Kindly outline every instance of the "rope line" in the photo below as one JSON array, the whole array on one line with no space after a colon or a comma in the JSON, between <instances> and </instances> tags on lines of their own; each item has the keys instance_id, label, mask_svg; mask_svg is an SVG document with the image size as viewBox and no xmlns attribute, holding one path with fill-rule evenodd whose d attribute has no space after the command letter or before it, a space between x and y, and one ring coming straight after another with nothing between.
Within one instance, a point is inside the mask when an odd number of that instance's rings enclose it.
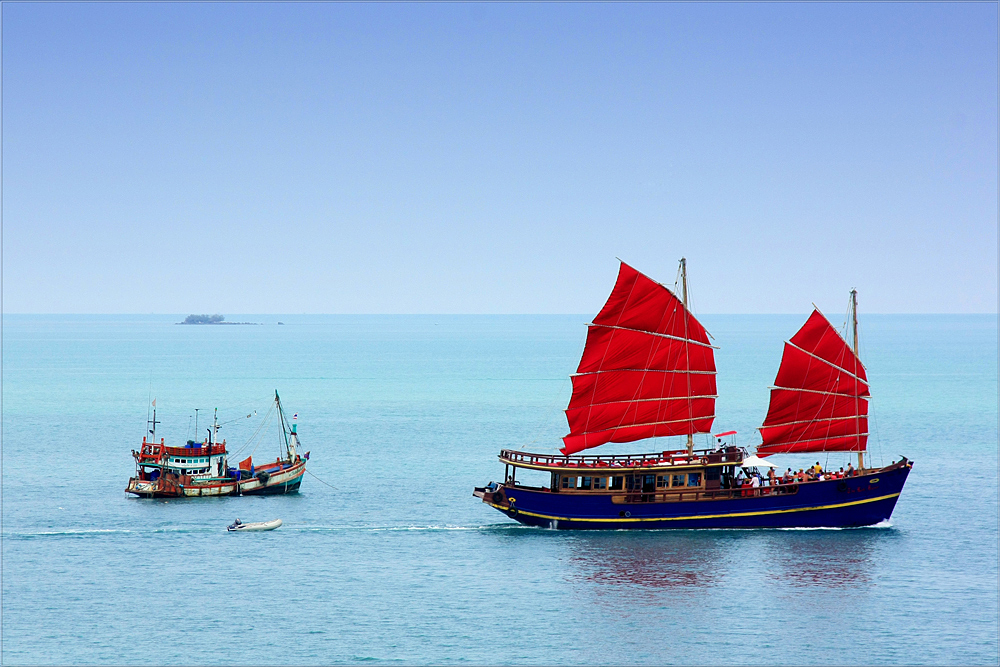
<instances>
[{"instance_id":1,"label":"rope line","mask_svg":"<svg viewBox=\"0 0 1000 667\"><path fill-rule=\"evenodd\" d=\"M270 418L275 408L273 401L271 406L258 427L246 442L238 449L228 454L228 456L236 457L239 456L242 451L246 449L260 433ZM259 444L259 441L250 453L251 457Z\"/></svg>"},{"instance_id":2,"label":"rope line","mask_svg":"<svg viewBox=\"0 0 1000 667\"><path fill-rule=\"evenodd\" d=\"M340 490L333 485L326 482L307 469L306 468L305 472L310 475L318 481L323 484L335 490Z\"/></svg>"}]
</instances>

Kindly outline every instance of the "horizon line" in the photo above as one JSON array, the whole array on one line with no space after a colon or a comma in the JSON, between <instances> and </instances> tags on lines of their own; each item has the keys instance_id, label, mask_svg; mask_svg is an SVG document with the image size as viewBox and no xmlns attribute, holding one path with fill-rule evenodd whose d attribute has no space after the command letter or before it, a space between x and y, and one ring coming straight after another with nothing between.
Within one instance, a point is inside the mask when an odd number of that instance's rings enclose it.
<instances>
[{"instance_id":1,"label":"horizon line","mask_svg":"<svg viewBox=\"0 0 1000 667\"><path fill-rule=\"evenodd\" d=\"M280 312L234 313L230 316L237 317L264 317L287 316L291 317L310 316L351 316L355 317L382 316L470 317L493 316L578 316L588 318L595 316L584 313L560 312L484 312L480 313L454 312L307 312L300 313ZM223 314L221 313L178 313L162 312L158 313L128 312L4 312L0 315L23 316L99 316L186 317L193 314ZM866 312L862 317L875 315L882 316L933 316L958 315L1000 317L1000 312L978 311L936 311L934 312ZM758 313L746 312L709 312L695 313L696 316L779 316L808 314L810 310L799 311Z\"/></svg>"}]
</instances>

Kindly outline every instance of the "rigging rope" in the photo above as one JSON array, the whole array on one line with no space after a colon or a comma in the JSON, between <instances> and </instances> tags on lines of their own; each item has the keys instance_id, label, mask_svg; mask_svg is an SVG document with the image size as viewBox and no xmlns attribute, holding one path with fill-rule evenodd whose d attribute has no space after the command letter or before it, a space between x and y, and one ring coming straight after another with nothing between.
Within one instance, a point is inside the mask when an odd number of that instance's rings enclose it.
<instances>
[{"instance_id":1,"label":"rigging rope","mask_svg":"<svg viewBox=\"0 0 1000 667\"><path fill-rule=\"evenodd\" d=\"M306 468L305 472L310 475L318 481L334 490L340 490L333 485L326 482L307 469Z\"/></svg>"},{"instance_id":2,"label":"rigging rope","mask_svg":"<svg viewBox=\"0 0 1000 667\"><path fill-rule=\"evenodd\" d=\"M260 424L247 441L238 449L228 454L228 456L236 457L252 443L255 438L259 435L270 418L275 408L273 401L270 408ZM250 453L250 457L260 444L259 441Z\"/></svg>"}]
</instances>

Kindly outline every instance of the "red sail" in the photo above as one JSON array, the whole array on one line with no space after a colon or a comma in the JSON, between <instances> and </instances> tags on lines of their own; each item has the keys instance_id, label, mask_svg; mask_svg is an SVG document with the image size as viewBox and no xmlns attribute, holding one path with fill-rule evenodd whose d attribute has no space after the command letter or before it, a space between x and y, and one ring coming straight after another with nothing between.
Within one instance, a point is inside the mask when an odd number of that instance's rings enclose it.
<instances>
[{"instance_id":1,"label":"red sail","mask_svg":"<svg viewBox=\"0 0 1000 667\"><path fill-rule=\"evenodd\" d=\"M763 441L757 452L762 455L778 453L828 451L862 451L866 448L868 433L868 383L864 367L841 336L818 310L814 311L802 328L786 343L782 359L771 395L768 413L760 430Z\"/></svg>"},{"instance_id":2,"label":"red sail","mask_svg":"<svg viewBox=\"0 0 1000 667\"><path fill-rule=\"evenodd\" d=\"M590 326L581 361L573 380L573 394L566 412L570 433L564 437L563 454L569 454L610 442L628 442L645 438L710 432L714 416L716 388L714 354L706 331L670 290L622 262L616 284L606 304Z\"/></svg>"}]
</instances>

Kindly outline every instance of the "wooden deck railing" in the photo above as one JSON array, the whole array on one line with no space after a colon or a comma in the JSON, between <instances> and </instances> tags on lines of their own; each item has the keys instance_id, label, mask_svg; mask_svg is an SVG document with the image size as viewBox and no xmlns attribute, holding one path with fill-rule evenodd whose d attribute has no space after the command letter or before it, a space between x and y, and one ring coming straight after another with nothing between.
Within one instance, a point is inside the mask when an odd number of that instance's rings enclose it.
<instances>
[{"instance_id":1,"label":"wooden deck railing","mask_svg":"<svg viewBox=\"0 0 1000 667\"><path fill-rule=\"evenodd\" d=\"M738 464L744 458L744 452L736 447L721 451L699 450L689 457L687 450L679 450L640 454L618 455L592 455L572 456L539 454L503 449L499 456L502 461L515 465L525 465L566 468L626 468L677 465L701 465L723 463Z\"/></svg>"},{"instance_id":2,"label":"wooden deck railing","mask_svg":"<svg viewBox=\"0 0 1000 667\"><path fill-rule=\"evenodd\" d=\"M724 489L713 490L693 489L689 491L649 493L629 493L619 497L621 502L628 504L671 502L684 502L700 500L717 500L737 498L763 497L773 495L781 495L794 494L798 492L798 484L788 484L768 487Z\"/></svg>"}]
</instances>

